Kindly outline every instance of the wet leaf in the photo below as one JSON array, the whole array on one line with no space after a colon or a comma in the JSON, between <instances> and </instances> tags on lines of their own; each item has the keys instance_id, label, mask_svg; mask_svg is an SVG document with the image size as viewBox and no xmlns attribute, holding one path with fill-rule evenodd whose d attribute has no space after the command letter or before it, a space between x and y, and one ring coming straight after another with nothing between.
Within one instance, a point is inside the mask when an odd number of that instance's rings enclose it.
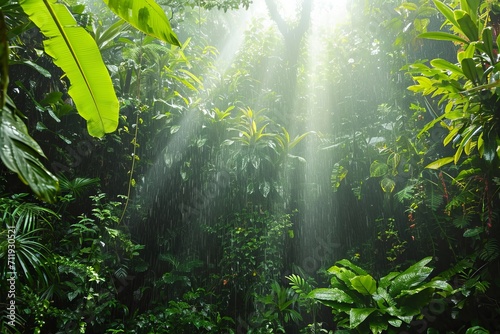
<instances>
[{"instance_id":1,"label":"wet leaf","mask_svg":"<svg viewBox=\"0 0 500 334\"><path fill-rule=\"evenodd\" d=\"M0 157L4 164L12 171L18 174L19 178L26 184L29 185L35 194L47 202L54 202L59 187L57 178L45 168L41 161L45 156L37 142L30 136L24 123L8 109L4 108L0 114L0 152Z\"/></svg>"},{"instance_id":2,"label":"wet leaf","mask_svg":"<svg viewBox=\"0 0 500 334\"><path fill-rule=\"evenodd\" d=\"M382 179L380 183L382 188L384 192L390 193L394 190L396 185L395 181L387 177L383 179Z\"/></svg>"},{"instance_id":3,"label":"wet leaf","mask_svg":"<svg viewBox=\"0 0 500 334\"><path fill-rule=\"evenodd\" d=\"M387 164L379 162L380 161L375 160L370 166L370 177L380 177L386 175L388 172L388 168Z\"/></svg>"}]
</instances>

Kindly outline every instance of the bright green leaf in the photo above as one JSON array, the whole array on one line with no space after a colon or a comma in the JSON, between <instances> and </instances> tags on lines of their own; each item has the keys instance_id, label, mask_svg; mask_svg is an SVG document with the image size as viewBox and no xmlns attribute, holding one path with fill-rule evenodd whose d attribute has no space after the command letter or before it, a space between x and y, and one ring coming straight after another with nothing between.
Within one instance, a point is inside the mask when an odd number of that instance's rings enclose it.
<instances>
[{"instance_id":1,"label":"bright green leaf","mask_svg":"<svg viewBox=\"0 0 500 334\"><path fill-rule=\"evenodd\" d=\"M372 295L376 290L377 286L376 282L371 275L365 275L363 276L357 276L353 278L350 280L353 288L360 293L364 295Z\"/></svg>"},{"instance_id":2,"label":"bright green leaf","mask_svg":"<svg viewBox=\"0 0 500 334\"><path fill-rule=\"evenodd\" d=\"M370 177L380 177L386 175L388 172L388 168L387 164L379 162L380 161L374 160L370 166Z\"/></svg>"},{"instance_id":3,"label":"bright green leaf","mask_svg":"<svg viewBox=\"0 0 500 334\"><path fill-rule=\"evenodd\" d=\"M72 98L80 115L87 121L87 126L90 136L101 137L106 133L115 131L118 125L119 106L109 73L103 62L98 48L94 40L85 29L79 26L65 5L56 3L56 0L21 0L20 3L23 9L33 22L39 27L46 38L44 42L45 52L54 59L54 63L63 70L70 81L71 85L68 93Z\"/></svg>"},{"instance_id":4,"label":"bright green leaf","mask_svg":"<svg viewBox=\"0 0 500 334\"><path fill-rule=\"evenodd\" d=\"M437 160L427 165L425 168L434 169L438 169L445 165L450 163L454 161L454 157L446 157Z\"/></svg>"},{"instance_id":5,"label":"bright green leaf","mask_svg":"<svg viewBox=\"0 0 500 334\"><path fill-rule=\"evenodd\" d=\"M450 41L458 43L468 44L469 42L466 40L458 36L449 33L443 32L425 32L427 33L423 33L418 36L419 38L423 38L435 40Z\"/></svg>"},{"instance_id":6,"label":"bright green leaf","mask_svg":"<svg viewBox=\"0 0 500 334\"><path fill-rule=\"evenodd\" d=\"M133 26L143 32L175 46L181 46L175 34L172 29L169 21L163 9L153 0L102 0L108 5L110 9Z\"/></svg>"}]
</instances>

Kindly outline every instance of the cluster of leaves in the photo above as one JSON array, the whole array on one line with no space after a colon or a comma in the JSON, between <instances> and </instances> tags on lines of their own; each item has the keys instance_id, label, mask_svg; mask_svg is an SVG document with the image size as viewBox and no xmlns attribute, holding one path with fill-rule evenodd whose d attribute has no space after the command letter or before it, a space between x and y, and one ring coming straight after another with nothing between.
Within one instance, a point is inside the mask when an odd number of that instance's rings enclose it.
<instances>
[{"instance_id":1,"label":"cluster of leaves","mask_svg":"<svg viewBox=\"0 0 500 334\"><path fill-rule=\"evenodd\" d=\"M454 156L439 159L431 164L428 168L437 168L452 162L456 164L462 161L462 154L471 155L476 149L479 156L490 166L497 164L497 145L498 133L495 109L498 100L497 89L497 80L499 69L495 48L496 44L493 27L487 25L491 11L491 3L478 1L461 1L461 8L453 9L440 1L434 0L435 5L446 18L445 26L452 32L429 32L421 34L419 37L452 42L458 44L457 65L445 59L436 58L430 61L430 66L420 63L413 63L408 69L416 83L409 90L434 97L439 97L439 104L443 105L444 112L422 129L420 135L425 134L432 126L440 126L447 130L447 134L443 141L444 146L452 143L455 150Z\"/></svg>"},{"instance_id":2,"label":"cluster of leaves","mask_svg":"<svg viewBox=\"0 0 500 334\"><path fill-rule=\"evenodd\" d=\"M272 214L268 212L250 211L245 211L235 214L214 226L205 226L209 233L214 233L221 239L223 253L220 265L223 279L238 290L251 294L250 288L255 282L259 285L253 287L254 291L259 286L270 286L273 281L278 279L283 265L283 248L287 237L291 236L291 225L290 216L286 214Z\"/></svg>"},{"instance_id":3,"label":"cluster of leaves","mask_svg":"<svg viewBox=\"0 0 500 334\"><path fill-rule=\"evenodd\" d=\"M426 282L433 269L425 266L431 261L430 257L419 261L402 272L392 272L377 281L364 270L347 260L341 260L327 271L332 275L330 288L318 288L311 291L307 294L307 298L312 298L317 300L331 308L338 326L342 328L353 329L360 333L397 333L399 329L410 324L413 319L422 313L422 309L437 295L442 299L453 292L452 287L439 277ZM296 277L289 277L293 288L299 290Z\"/></svg>"},{"instance_id":4,"label":"cluster of leaves","mask_svg":"<svg viewBox=\"0 0 500 334\"><path fill-rule=\"evenodd\" d=\"M52 210L32 201L28 195L22 194L1 198L1 205L4 212L0 243L2 271L2 279L6 279L7 274L17 269L16 292L17 309L20 323L6 331L15 333L17 329L39 332L55 330L70 332L90 330L98 331L117 326L112 319L117 315L127 315L128 308L120 302L118 296L130 272L144 270L144 263L137 259L139 252L143 247L132 242L129 235L118 226L119 202L106 201L104 193L91 197L94 206L91 218L84 215L73 217L65 212L63 217L55 213L63 208L68 209L76 200L73 194L82 193L85 188L96 183L96 179L81 180L62 183L65 198L59 198L59 205ZM7 252L7 228L15 228L15 269L6 268L10 261L4 256ZM72 188L66 188L65 184L71 184ZM3 316L2 326L6 326ZM3 288L2 293L7 294Z\"/></svg>"},{"instance_id":5,"label":"cluster of leaves","mask_svg":"<svg viewBox=\"0 0 500 334\"><path fill-rule=\"evenodd\" d=\"M217 310L217 306L206 301L214 297L208 292L201 288L187 292L178 300L170 300L167 305L158 307L148 311L138 316L134 321L134 326L127 331L130 333L157 333L180 332L190 331L198 333L234 333L234 321L230 318L226 316L221 316Z\"/></svg>"}]
</instances>

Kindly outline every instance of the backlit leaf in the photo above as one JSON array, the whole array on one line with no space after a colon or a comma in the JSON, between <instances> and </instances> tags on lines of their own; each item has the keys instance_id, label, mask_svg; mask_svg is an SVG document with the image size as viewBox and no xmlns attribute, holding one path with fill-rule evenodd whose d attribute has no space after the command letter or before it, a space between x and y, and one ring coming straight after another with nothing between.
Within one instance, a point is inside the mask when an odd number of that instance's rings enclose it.
<instances>
[{"instance_id":1,"label":"backlit leaf","mask_svg":"<svg viewBox=\"0 0 500 334\"><path fill-rule=\"evenodd\" d=\"M136 28L145 33L175 46L181 46L175 34L172 29L169 21L163 9L153 0L103 0L109 7L112 11Z\"/></svg>"},{"instance_id":2,"label":"backlit leaf","mask_svg":"<svg viewBox=\"0 0 500 334\"><path fill-rule=\"evenodd\" d=\"M423 33L418 36L419 38L423 38L435 40L450 41L457 43L461 43L468 44L468 41L456 35L444 32L425 32L427 33Z\"/></svg>"},{"instance_id":3,"label":"backlit leaf","mask_svg":"<svg viewBox=\"0 0 500 334\"><path fill-rule=\"evenodd\" d=\"M71 85L68 92L75 104L78 112L87 122L87 126L90 136L101 137L106 133L114 132L118 125L119 105L110 76L104 64L98 48L94 40L84 28L80 27L65 5L58 3L54 0L21 0L20 3L23 9L30 18L40 29L46 38L44 42L45 52L54 59L54 63L63 70L70 81Z\"/></svg>"},{"instance_id":4,"label":"backlit leaf","mask_svg":"<svg viewBox=\"0 0 500 334\"><path fill-rule=\"evenodd\" d=\"M454 161L454 157L446 157L437 160L427 165L425 168L434 169L438 169L445 165L450 163Z\"/></svg>"},{"instance_id":5,"label":"backlit leaf","mask_svg":"<svg viewBox=\"0 0 500 334\"><path fill-rule=\"evenodd\" d=\"M386 175L388 172L388 168L387 164L379 162L380 161L375 160L370 166L370 177L380 177Z\"/></svg>"}]
</instances>

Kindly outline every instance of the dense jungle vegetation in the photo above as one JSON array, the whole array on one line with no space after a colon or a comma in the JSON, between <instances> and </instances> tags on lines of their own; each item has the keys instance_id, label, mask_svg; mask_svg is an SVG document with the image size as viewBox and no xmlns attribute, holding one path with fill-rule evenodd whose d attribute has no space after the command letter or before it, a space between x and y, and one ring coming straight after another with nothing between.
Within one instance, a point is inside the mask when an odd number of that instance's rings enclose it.
<instances>
[{"instance_id":1,"label":"dense jungle vegetation","mask_svg":"<svg viewBox=\"0 0 500 334\"><path fill-rule=\"evenodd\" d=\"M343 4L348 11L343 19L335 16L334 0L236 0L0 0L0 268L0 333L500 333L500 204L500 3L496 0L351 0Z\"/></svg>"}]
</instances>

